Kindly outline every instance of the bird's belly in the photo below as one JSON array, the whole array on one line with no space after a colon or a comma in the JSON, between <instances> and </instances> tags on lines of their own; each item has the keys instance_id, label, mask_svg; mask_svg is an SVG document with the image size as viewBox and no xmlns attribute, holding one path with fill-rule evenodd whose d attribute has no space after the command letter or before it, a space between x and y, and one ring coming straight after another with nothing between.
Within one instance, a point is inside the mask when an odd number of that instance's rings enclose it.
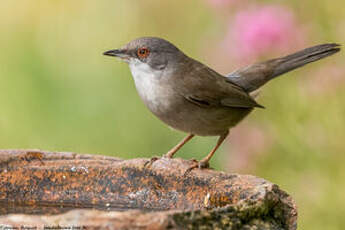
<instances>
[{"instance_id":1,"label":"bird's belly","mask_svg":"<svg viewBox=\"0 0 345 230\"><path fill-rule=\"evenodd\" d=\"M188 103L181 106L182 107L177 107L172 111L168 113L163 116L157 115L162 121L166 123L171 127L178 130L197 135L202 136L218 136L223 134L243 119L252 110L250 109L226 108L227 107L219 108L204 108L193 104L189 104Z\"/></svg>"},{"instance_id":2,"label":"bird's belly","mask_svg":"<svg viewBox=\"0 0 345 230\"><path fill-rule=\"evenodd\" d=\"M188 133L190 133L201 136L216 136L221 135L234 126L246 116L252 109L231 108L225 107L217 107L209 108L201 107L190 102L180 95L174 93L174 92L167 89L162 93L159 88L152 88L153 91L149 92L141 92L138 90L139 94L150 111L166 124L175 129Z\"/></svg>"}]
</instances>

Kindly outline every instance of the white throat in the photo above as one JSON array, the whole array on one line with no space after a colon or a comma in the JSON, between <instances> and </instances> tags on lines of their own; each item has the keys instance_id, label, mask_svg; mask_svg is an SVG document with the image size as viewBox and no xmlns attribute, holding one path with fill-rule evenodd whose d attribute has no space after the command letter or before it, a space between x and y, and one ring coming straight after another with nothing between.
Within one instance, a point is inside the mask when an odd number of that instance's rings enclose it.
<instances>
[{"instance_id":1,"label":"white throat","mask_svg":"<svg viewBox=\"0 0 345 230\"><path fill-rule=\"evenodd\" d=\"M158 109L158 107L162 105L161 100L161 95L164 95L163 89L160 86L160 79L162 74L164 70L156 70L152 68L147 64L140 61L136 59L131 59L129 62L129 66L138 92L140 96L144 101L147 106L152 110Z\"/></svg>"}]
</instances>

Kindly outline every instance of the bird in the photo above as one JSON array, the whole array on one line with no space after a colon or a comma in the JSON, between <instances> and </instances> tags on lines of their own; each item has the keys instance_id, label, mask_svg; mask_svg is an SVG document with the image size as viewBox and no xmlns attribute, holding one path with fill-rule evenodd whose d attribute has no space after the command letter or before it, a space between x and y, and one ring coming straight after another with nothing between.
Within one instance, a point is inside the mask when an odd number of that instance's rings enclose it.
<instances>
[{"instance_id":1,"label":"bird","mask_svg":"<svg viewBox=\"0 0 345 230\"><path fill-rule=\"evenodd\" d=\"M336 53L340 50L340 45L335 43L328 43L314 46L299 51L289 55L260 62L238 69L227 75L222 75L206 65L188 56L173 44L165 39L157 37L141 37L131 41L120 48L107 51L102 54L109 56L117 57L128 64L138 93L144 103L153 114L173 129L187 133L188 135L164 155L165 158L172 158L178 150L195 136L218 136L218 141L211 151L200 161L195 161L188 171L194 168L209 168L209 161L228 135L231 128L235 126L256 108L265 108L255 101L255 95L259 88L269 81L285 73Z\"/></svg>"}]
</instances>

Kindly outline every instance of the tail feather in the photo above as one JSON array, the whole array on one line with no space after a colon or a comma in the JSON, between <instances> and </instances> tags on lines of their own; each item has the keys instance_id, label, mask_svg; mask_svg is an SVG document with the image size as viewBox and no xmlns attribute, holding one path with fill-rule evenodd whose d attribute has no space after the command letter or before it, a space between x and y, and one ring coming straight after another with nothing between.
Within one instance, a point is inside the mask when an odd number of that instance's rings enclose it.
<instances>
[{"instance_id":1,"label":"tail feather","mask_svg":"<svg viewBox=\"0 0 345 230\"><path fill-rule=\"evenodd\" d=\"M321 59L326 57L332 55L340 50L340 44L331 43L329 44L324 44L311 47L286 56L281 58L272 59L264 62L258 63L242 68L231 73L226 76L228 80L240 86L248 92L252 92L260 87L270 80L278 76L307 64Z\"/></svg>"}]
</instances>

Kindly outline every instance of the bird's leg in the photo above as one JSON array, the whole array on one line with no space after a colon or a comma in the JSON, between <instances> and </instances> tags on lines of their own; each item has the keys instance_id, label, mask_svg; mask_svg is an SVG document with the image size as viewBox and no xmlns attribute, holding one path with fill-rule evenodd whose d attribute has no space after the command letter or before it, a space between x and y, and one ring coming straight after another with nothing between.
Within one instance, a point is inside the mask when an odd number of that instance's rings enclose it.
<instances>
[{"instance_id":1,"label":"bird's leg","mask_svg":"<svg viewBox=\"0 0 345 230\"><path fill-rule=\"evenodd\" d=\"M208 167L208 163L209 161L212 157L216 151L221 145L228 135L230 133L228 132L226 133L219 137L219 138L216 145L207 156L200 161L199 162L199 166L197 167L202 168Z\"/></svg>"},{"instance_id":2,"label":"bird's leg","mask_svg":"<svg viewBox=\"0 0 345 230\"><path fill-rule=\"evenodd\" d=\"M212 157L216 151L221 145L228 135L229 133L229 131L227 131L227 132L220 136L218 140L216 145L207 156L198 162L196 163L186 170L185 175L189 172L195 168L208 168L209 166L209 161Z\"/></svg>"},{"instance_id":3,"label":"bird's leg","mask_svg":"<svg viewBox=\"0 0 345 230\"><path fill-rule=\"evenodd\" d=\"M175 153L185 144L195 136L194 134L191 134L186 137L170 150L164 155L162 156L165 158L172 158ZM154 157L150 159L151 160L147 162L143 165L146 167L149 166L154 162L159 159L158 157Z\"/></svg>"},{"instance_id":4,"label":"bird's leg","mask_svg":"<svg viewBox=\"0 0 345 230\"><path fill-rule=\"evenodd\" d=\"M191 134L186 137L170 150L162 157L168 158L172 158L175 153L185 144L195 136L194 134Z\"/></svg>"}]
</instances>

